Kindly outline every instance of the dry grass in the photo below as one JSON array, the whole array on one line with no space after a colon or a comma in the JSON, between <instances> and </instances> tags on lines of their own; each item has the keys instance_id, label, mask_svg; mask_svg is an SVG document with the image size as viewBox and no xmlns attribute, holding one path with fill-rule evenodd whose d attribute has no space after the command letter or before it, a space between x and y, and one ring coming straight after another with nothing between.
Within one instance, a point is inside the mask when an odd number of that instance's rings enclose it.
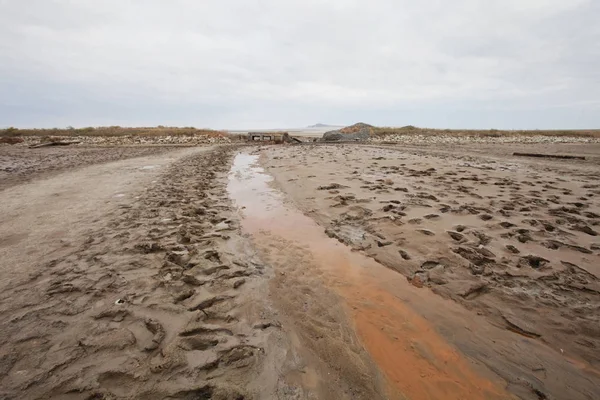
<instances>
[{"instance_id":1,"label":"dry grass","mask_svg":"<svg viewBox=\"0 0 600 400\"><path fill-rule=\"evenodd\" d=\"M73 128L61 129L57 128L49 129L25 129L9 128L0 130L0 137L33 136L144 136L148 137L157 136L204 136L217 137L226 136L225 132L206 129L198 129L191 127L180 128L178 127L165 127L161 126L155 127L143 127L133 128L126 127L113 126L109 127L90 127L77 129Z\"/></svg>"},{"instance_id":2,"label":"dry grass","mask_svg":"<svg viewBox=\"0 0 600 400\"><path fill-rule=\"evenodd\" d=\"M0 129L0 138L7 138L23 136L131 136L204 136L215 137L228 136L226 132L190 127L181 128L177 127L129 127L112 126L108 127L69 128L65 129L54 128L50 129L20 129L14 128ZM366 125L371 129L372 134L376 136L397 135L422 135L469 136L492 137L515 136L559 136L582 137L600 137L600 130L509 130L474 130L440 129L420 128L412 126L407 126L399 128L387 127L373 127ZM340 129L345 133L351 133L360 129L362 124L355 125ZM268 132L274 136L282 134L284 132ZM245 140L245 135L241 135L240 140Z\"/></svg>"},{"instance_id":3,"label":"dry grass","mask_svg":"<svg viewBox=\"0 0 600 400\"><path fill-rule=\"evenodd\" d=\"M12 144L22 143L24 140L22 138L14 137L0 137L0 144L7 144L14 145Z\"/></svg>"},{"instance_id":4,"label":"dry grass","mask_svg":"<svg viewBox=\"0 0 600 400\"><path fill-rule=\"evenodd\" d=\"M518 136L558 136L581 137L600 137L600 130L509 130L498 130L494 129L488 130L470 130L448 129L438 129L420 128L412 126L406 126L401 128L383 127L374 127L374 135L378 136L395 135L422 135L468 136L491 137Z\"/></svg>"}]
</instances>

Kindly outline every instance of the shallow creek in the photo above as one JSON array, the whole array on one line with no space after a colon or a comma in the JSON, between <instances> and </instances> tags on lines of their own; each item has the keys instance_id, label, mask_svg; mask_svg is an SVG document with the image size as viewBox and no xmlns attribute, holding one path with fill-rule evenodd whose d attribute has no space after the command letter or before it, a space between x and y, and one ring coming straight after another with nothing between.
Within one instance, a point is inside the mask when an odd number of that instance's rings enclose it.
<instances>
[{"instance_id":1,"label":"shallow creek","mask_svg":"<svg viewBox=\"0 0 600 400\"><path fill-rule=\"evenodd\" d=\"M262 236L260 240L270 237L278 237L299 245L312 255L320 271L321 283L342 299L349 319L362 345L385 377L389 387L388 394L389 398L430 399L495 399L514 398L505 391L506 383L480 364L465 356L443 338L432 324L418 313L410 304L418 302L421 306L428 301L433 309L445 301L427 291L418 289L409 284L403 276L382 266L373 260L328 237L321 226L285 201L285 195L269 185L272 179L259 165L259 155L241 153L236 156L229 177L228 192L242 214L242 228L245 234Z\"/></svg>"}]
</instances>

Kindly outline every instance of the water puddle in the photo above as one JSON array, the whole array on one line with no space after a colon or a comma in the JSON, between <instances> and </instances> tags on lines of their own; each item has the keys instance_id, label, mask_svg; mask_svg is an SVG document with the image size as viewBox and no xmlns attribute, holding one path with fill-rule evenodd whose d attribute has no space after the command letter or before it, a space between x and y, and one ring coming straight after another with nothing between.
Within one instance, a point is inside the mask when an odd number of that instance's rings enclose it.
<instances>
[{"instance_id":1,"label":"water puddle","mask_svg":"<svg viewBox=\"0 0 600 400\"><path fill-rule=\"evenodd\" d=\"M405 278L357 252L328 237L321 226L286 202L284 195L270 186L272 179L258 164L259 156L240 152L236 157L230 173L228 190L243 216L242 227L245 232L262 238L278 237L295 244L309 252L320 270L322 283L343 298L347 311L362 344L387 379L390 389L390 398L429 399L490 399L511 398L504 390L501 382L489 379L474 371L471 362L445 341L436 331L432 325L413 310L407 302L422 301L423 297L411 297L416 289L407 283Z\"/></svg>"}]
</instances>

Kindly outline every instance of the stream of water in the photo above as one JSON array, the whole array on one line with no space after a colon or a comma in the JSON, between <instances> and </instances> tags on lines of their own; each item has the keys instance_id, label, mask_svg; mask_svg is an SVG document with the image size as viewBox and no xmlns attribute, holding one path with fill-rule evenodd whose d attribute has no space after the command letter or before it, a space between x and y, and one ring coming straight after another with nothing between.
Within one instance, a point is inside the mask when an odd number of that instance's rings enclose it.
<instances>
[{"instance_id":1,"label":"stream of water","mask_svg":"<svg viewBox=\"0 0 600 400\"><path fill-rule=\"evenodd\" d=\"M323 273L322 283L344 299L347 312L362 344L387 379L389 385L404 396L411 399L489 399L510 398L498 383L483 377L472 369L470 362L440 336L432 325L412 309L407 302L416 301L439 301L410 285L403 276L382 266L373 260L327 236L321 226L287 202L284 194L272 187L272 179L259 164L259 155L240 153L235 158L229 177L228 192L242 213L242 230L251 235L267 232L274 237L279 237L303 247L310 253Z\"/></svg>"}]
</instances>

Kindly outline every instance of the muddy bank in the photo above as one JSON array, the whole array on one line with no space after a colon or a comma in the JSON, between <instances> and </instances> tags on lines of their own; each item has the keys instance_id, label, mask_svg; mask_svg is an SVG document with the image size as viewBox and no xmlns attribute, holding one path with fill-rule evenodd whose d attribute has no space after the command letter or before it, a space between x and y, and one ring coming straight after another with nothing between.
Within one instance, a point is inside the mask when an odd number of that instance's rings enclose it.
<instances>
[{"instance_id":1,"label":"muddy bank","mask_svg":"<svg viewBox=\"0 0 600 400\"><path fill-rule=\"evenodd\" d=\"M272 147L234 158L237 150L224 148L187 149L79 168L1 191L1 284L0 398L131 399L268 399L275 398L308 399L462 399L546 398L597 399L597 308L595 262L599 251L595 244L596 189L588 166L559 169L553 163L525 169L512 161L480 160L469 155L415 154L358 146ZM277 181L272 182L257 163L259 154Z\"/></svg>"},{"instance_id":2,"label":"muddy bank","mask_svg":"<svg viewBox=\"0 0 600 400\"><path fill-rule=\"evenodd\" d=\"M89 165L109 162L131 158L155 155L177 150L177 148L164 146L160 147L110 147L98 148L73 146L57 148L50 148L30 149L26 147L5 145L0 147L0 190L39 178L49 177L62 172Z\"/></svg>"},{"instance_id":3,"label":"muddy bank","mask_svg":"<svg viewBox=\"0 0 600 400\"><path fill-rule=\"evenodd\" d=\"M296 337L306 360L311 360L304 371L311 371L313 387L319 398L336 399L439 399L505 399L513 397L503 388L506 384L480 363L474 364L450 346L429 323L386 290L382 282L388 282L391 271L333 239L327 237L319 225L285 202L285 196L269 186L271 179L257 164L258 156L239 154L233 167L235 172L230 191L243 216L242 229L250 235L259 255L276 271L271 283L272 301L285 314L284 325L292 337ZM415 290L404 280L392 279L403 294ZM421 301L440 301L431 293L429 298Z\"/></svg>"},{"instance_id":4,"label":"muddy bank","mask_svg":"<svg viewBox=\"0 0 600 400\"><path fill-rule=\"evenodd\" d=\"M36 398L85 399L179 399L202 398L222 399L275 398L278 394L297 390L280 376L295 368L295 357L279 327L278 317L267 301L269 269L259 262L248 242L239 234L237 214L231 206L225 191L232 151L219 148L205 150L191 149L178 153L170 167L163 163L162 172L143 179L146 186L127 193L127 182L123 182L122 192L113 205L99 204L98 212L73 221L72 227L85 233L77 235L49 230L44 238L44 252L39 254L34 265L22 249L29 248L34 252L36 233L26 233L2 244L3 266L0 326L3 333L0 345L1 397L7 399ZM33 197L53 196L48 190L90 177L88 185L110 182L110 173L119 174L122 164L116 163L87 169L47 180L43 184L7 189L1 196L10 196L12 192L31 195L25 205L2 209L2 222L17 229L38 207ZM126 164L139 172L123 179L137 177L145 165ZM91 225L85 232L84 221ZM49 228L39 225L43 233ZM46 213L53 207L49 202Z\"/></svg>"},{"instance_id":5,"label":"muddy bank","mask_svg":"<svg viewBox=\"0 0 600 400\"><path fill-rule=\"evenodd\" d=\"M384 384L377 369L360 343L347 316L344 305L335 293L323 284L323 271L318 267L319 262L309 248L294 238L279 234L282 225L303 223L293 218L294 210L283 209L280 195L269 189L268 183L270 179L257 164L258 155L242 152L236 156L230 177L229 192L242 217L242 230L248 235L258 255L274 272L269 287L269 297L282 316L283 327L294 344L295 349L303 360L300 374L295 377L305 389L307 398L330 399L386 399Z\"/></svg>"},{"instance_id":6,"label":"muddy bank","mask_svg":"<svg viewBox=\"0 0 600 400\"><path fill-rule=\"evenodd\" d=\"M597 262L600 249L598 239L600 205L598 201L597 172L592 167L551 163L491 159L460 152L441 154L424 150L415 153L360 146L311 146L307 147L263 150L263 161L294 205L319 222L328 235L376 260L424 291L431 291L462 306L466 315L457 310L447 314L398 293L426 318L435 318L436 329L469 356L484 363L507 381L507 387L522 398L595 398L600 381L598 351L600 344L600 292ZM469 318L476 318L478 324L468 323Z\"/></svg>"}]
</instances>

